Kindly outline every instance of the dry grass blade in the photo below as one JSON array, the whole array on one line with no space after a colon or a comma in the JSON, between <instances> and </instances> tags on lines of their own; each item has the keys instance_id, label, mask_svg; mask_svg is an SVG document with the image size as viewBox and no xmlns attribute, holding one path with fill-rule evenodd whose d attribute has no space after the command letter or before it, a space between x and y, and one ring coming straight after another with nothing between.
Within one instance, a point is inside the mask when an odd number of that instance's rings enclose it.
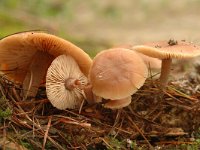
<instances>
[{"instance_id":1,"label":"dry grass blade","mask_svg":"<svg viewBox=\"0 0 200 150\"><path fill-rule=\"evenodd\" d=\"M3 133L3 150L5 150L6 144L6 138L7 140L6 135L6 131L5 122L4 120L3 126L4 124Z\"/></svg>"},{"instance_id":2,"label":"dry grass blade","mask_svg":"<svg viewBox=\"0 0 200 150\"><path fill-rule=\"evenodd\" d=\"M177 141L163 141L162 142L158 142L156 143L160 145L167 144L178 145L187 144L191 144L189 145L195 144L195 142L191 142Z\"/></svg>"},{"instance_id":3,"label":"dry grass blade","mask_svg":"<svg viewBox=\"0 0 200 150\"><path fill-rule=\"evenodd\" d=\"M47 103L50 101L47 99L40 99L42 100L32 101L23 101L17 102L15 103L22 106L23 105L35 104L42 103Z\"/></svg>"},{"instance_id":4,"label":"dry grass blade","mask_svg":"<svg viewBox=\"0 0 200 150\"><path fill-rule=\"evenodd\" d=\"M114 150L114 148L103 138L99 138L110 148L108 149Z\"/></svg>"},{"instance_id":5,"label":"dry grass blade","mask_svg":"<svg viewBox=\"0 0 200 150\"><path fill-rule=\"evenodd\" d=\"M92 126L91 125L90 123L84 123L70 120L68 120L64 118L61 119L57 121L60 122L68 124L78 125L82 127L88 128Z\"/></svg>"},{"instance_id":6,"label":"dry grass blade","mask_svg":"<svg viewBox=\"0 0 200 150\"><path fill-rule=\"evenodd\" d=\"M199 100L197 99L192 97L178 90L171 86L168 86L171 91L172 93L173 91L174 96L179 96L185 98L186 100L190 100L194 102L197 102Z\"/></svg>"},{"instance_id":7,"label":"dry grass blade","mask_svg":"<svg viewBox=\"0 0 200 150\"><path fill-rule=\"evenodd\" d=\"M44 140L42 150L46 149L45 148L45 146L48 134L51 124L52 116L50 116L49 119L47 126L46 131L44 135Z\"/></svg>"},{"instance_id":8,"label":"dry grass blade","mask_svg":"<svg viewBox=\"0 0 200 150\"><path fill-rule=\"evenodd\" d=\"M143 133L134 122L131 118L132 117L128 116L127 117L134 127L141 135L147 143L148 144L150 149L153 149L153 147L148 140L144 135Z\"/></svg>"}]
</instances>

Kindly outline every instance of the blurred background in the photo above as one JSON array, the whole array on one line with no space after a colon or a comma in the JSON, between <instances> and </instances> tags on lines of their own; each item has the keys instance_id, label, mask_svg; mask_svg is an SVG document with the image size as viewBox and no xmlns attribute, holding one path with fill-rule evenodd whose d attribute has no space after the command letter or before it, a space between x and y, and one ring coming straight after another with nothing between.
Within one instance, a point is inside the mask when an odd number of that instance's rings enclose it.
<instances>
[{"instance_id":1,"label":"blurred background","mask_svg":"<svg viewBox=\"0 0 200 150\"><path fill-rule=\"evenodd\" d=\"M171 39L192 41L198 44L200 40L199 28L200 26L200 0L178 0L174 1L170 0L111 0L86 0L30 0L0 0L0 38L13 33L22 31L33 30L44 30L68 40L79 46L93 56L96 52L109 47L124 44L142 44L140 43L161 40L167 40Z\"/></svg>"}]
</instances>

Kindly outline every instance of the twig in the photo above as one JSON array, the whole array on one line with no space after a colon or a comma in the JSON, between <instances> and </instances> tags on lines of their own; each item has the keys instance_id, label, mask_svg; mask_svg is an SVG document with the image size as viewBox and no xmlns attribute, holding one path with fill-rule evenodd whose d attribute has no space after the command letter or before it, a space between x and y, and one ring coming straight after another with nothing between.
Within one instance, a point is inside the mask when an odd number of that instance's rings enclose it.
<instances>
[{"instance_id":1,"label":"twig","mask_svg":"<svg viewBox=\"0 0 200 150\"><path fill-rule=\"evenodd\" d=\"M109 134L116 128L114 128L117 124L121 115L122 109L118 109L117 112L117 114L115 118L115 121L112 128L111 129L109 133Z\"/></svg>"},{"instance_id":2,"label":"twig","mask_svg":"<svg viewBox=\"0 0 200 150\"><path fill-rule=\"evenodd\" d=\"M50 116L49 119L47 126L46 132L45 132L43 144L42 149L43 150L45 149L46 139L47 141L48 132L50 128L51 124L52 116Z\"/></svg>"},{"instance_id":3,"label":"twig","mask_svg":"<svg viewBox=\"0 0 200 150\"><path fill-rule=\"evenodd\" d=\"M40 99L42 100L30 101L25 101L15 102L19 105L26 105L31 104L44 103L48 103L50 101L47 99Z\"/></svg>"},{"instance_id":4,"label":"twig","mask_svg":"<svg viewBox=\"0 0 200 150\"><path fill-rule=\"evenodd\" d=\"M123 117L119 127L121 128L124 121L124 117ZM115 133L114 138L116 138L119 132L119 130L117 130L116 135Z\"/></svg>"},{"instance_id":5,"label":"twig","mask_svg":"<svg viewBox=\"0 0 200 150\"><path fill-rule=\"evenodd\" d=\"M80 125L80 126L88 128L92 126L91 125L90 123L83 123L75 121L69 120L64 119L66 118L62 118L57 122L62 122L68 124Z\"/></svg>"},{"instance_id":6,"label":"twig","mask_svg":"<svg viewBox=\"0 0 200 150\"><path fill-rule=\"evenodd\" d=\"M110 145L109 144L104 138L99 138L112 150L114 150L114 148Z\"/></svg>"},{"instance_id":7,"label":"twig","mask_svg":"<svg viewBox=\"0 0 200 150\"><path fill-rule=\"evenodd\" d=\"M169 87L170 89L176 92L177 93L173 93L179 96L190 100L194 102L198 101L198 99L194 98L193 98L190 96L184 93L183 93L180 91L170 86Z\"/></svg>"},{"instance_id":8,"label":"twig","mask_svg":"<svg viewBox=\"0 0 200 150\"><path fill-rule=\"evenodd\" d=\"M147 143L152 150L153 148L153 147L149 142L147 138L145 137L143 133L132 120L130 117L131 116L127 116L130 121L135 128L141 135Z\"/></svg>"},{"instance_id":9,"label":"twig","mask_svg":"<svg viewBox=\"0 0 200 150\"><path fill-rule=\"evenodd\" d=\"M162 144L160 145L167 144L177 145L186 144L197 144L195 142L191 142L177 141L161 141L163 142L158 142L155 144Z\"/></svg>"},{"instance_id":10,"label":"twig","mask_svg":"<svg viewBox=\"0 0 200 150\"><path fill-rule=\"evenodd\" d=\"M24 111L21 107L20 105L16 104L16 101L14 100L12 96L10 96L13 101L17 106L25 115L28 120L38 129L41 131L38 133L44 135L44 132L40 126L34 122L33 121ZM64 150L64 149L61 145L54 141L51 137L47 136L48 139L58 148L62 150ZM30 126L27 127L32 128ZM37 129L36 131L38 132Z\"/></svg>"},{"instance_id":11,"label":"twig","mask_svg":"<svg viewBox=\"0 0 200 150\"><path fill-rule=\"evenodd\" d=\"M17 101L20 101L21 99L17 93L16 89L15 88L14 86L12 89L12 91L14 96Z\"/></svg>"},{"instance_id":12,"label":"twig","mask_svg":"<svg viewBox=\"0 0 200 150\"><path fill-rule=\"evenodd\" d=\"M6 150L6 130L5 121L4 119L3 126L4 124L3 133L3 150Z\"/></svg>"},{"instance_id":13,"label":"twig","mask_svg":"<svg viewBox=\"0 0 200 150\"><path fill-rule=\"evenodd\" d=\"M90 120L92 122L103 125L104 126L112 128L112 126L107 124L105 124L101 122L97 122L96 120L92 120L92 119L86 117L79 114L77 114L73 112L68 110L63 110L65 111L76 116L81 117L87 120ZM114 128L123 132L131 135L132 133L128 131L115 127Z\"/></svg>"}]
</instances>

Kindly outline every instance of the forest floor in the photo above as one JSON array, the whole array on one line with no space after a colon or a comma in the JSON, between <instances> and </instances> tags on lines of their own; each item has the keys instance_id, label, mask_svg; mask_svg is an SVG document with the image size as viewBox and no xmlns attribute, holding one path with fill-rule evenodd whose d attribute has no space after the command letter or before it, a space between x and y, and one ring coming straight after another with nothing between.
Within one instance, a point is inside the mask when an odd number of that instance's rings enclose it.
<instances>
[{"instance_id":1,"label":"forest floor","mask_svg":"<svg viewBox=\"0 0 200 150\"><path fill-rule=\"evenodd\" d=\"M45 87L41 86L36 98L29 101L21 101L20 92L21 94L21 86L8 81L2 77L0 79L0 92L1 96L0 105L0 144L1 148L20 149L77 149L99 150L114 149L185 149L198 150L200 147L200 131L199 127L200 123L200 85L199 87L200 80L199 65L197 62L195 66L191 71L185 73L181 73L182 77L174 79L173 76L168 86L164 92L159 88L157 79L152 78L148 78L142 88L132 96L132 101L131 105L125 108L117 110L112 110L103 108L103 104L89 105L85 103L81 110L58 110L51 105L45 94ZM173 75L181 70L175 68Z\"/></svg>"},{"instance_id":2,"label":"forest floor","mask_svg":"<svg viewBox=\"0 0 200 150\"><path fill-rule=\"evenodd\" d=\"M137 150L149 149L164 150L168 149L195 150L200 149L200 85L200 66L199 68L198 58L194 60L182 61L178 61L174 63L170 81L168 86L165 91L160 90L157 80L153 78L149 78L138 92L132 96L132 102L129 107L118 110L112 110L106 109L100 104L90 106L86 102L81 111L77 110L58 110L52 106L46 96L45 88L42 84L36 98L29 101L23 101L20 95L21 91L21 86L8 81L4 78L0 76L0 149L59 149L63 150L68 149L99 150L132 149ZM0 3L0 26L1 30L0 34L1 38L9 34L21 31L38 29L43 30L48 30L52 33L68 40L85 50L93 58L98 51L118 45L125 44L140 44L144 42L173 39L178 40L186 40L199 44L200 39L199 28L200 24L199 13L199 1L195 0L188 1L186 0L172 2L165 0L162 1L154 0L149 3L148 1L137 1L127 0L126 4L122 0L100 1L87 0L87 2L79 0L67 1L32 1L23 4L18 1L12 3L8 0L2 0Z\"/></svg>"}]
</instances>

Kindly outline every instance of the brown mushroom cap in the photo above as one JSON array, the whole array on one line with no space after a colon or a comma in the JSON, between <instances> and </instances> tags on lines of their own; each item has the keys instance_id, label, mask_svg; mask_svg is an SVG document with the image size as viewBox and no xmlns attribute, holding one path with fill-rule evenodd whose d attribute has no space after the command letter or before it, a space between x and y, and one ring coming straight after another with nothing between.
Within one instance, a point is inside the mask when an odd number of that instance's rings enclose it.
<instances>
[{"instance_id":1,"label":"brown mushroom cap","mask_svg":"<svg viewBox=\"0 0 200 150\"><path fill-rule=\"evenodd\" d=\"M168 82L168 79L170 72L171 63L173 58L177 58L181 59L186 58L192 58L200 55L200 47L188 42L183 41L179 41L169 40L168 42L166 41L156 42L150 43L144 44L146 45L133 46L132 49L145 55L157 58L162 59L162 63L160 79L161 88L164 89L166 86Z\"/></svg>"},{"instance_id":2,"label":"brown mushroom cap","mask_svg":"<svg viewBox=\"0 0 200 150\"><path fill-rule=\"evenodd\" d=\"M83 92L81 87L87 84L87 79L84 75L79 68L79 67L75 60L71 56L67 55L61 55L54 59L53 61L48 69L46 79L46 90L48 99L49 99L53 106L59 109L64 109L68 108L72 109L77 107L81 105L81 103L84 99L84 97L82 93ZM80 83L80 86L75 84L77 79Z\"/></svg>"},{"instance_id":3,"label":"brown mushroom cap","mask_svg":"<svg viewBox=\"0 0 200 150\"><path fill-rule=\"evenodd\" d=\"M21 32L23 33L14 34L6 37L0 40L0 67L1 71L5 73L8 78L12 80L22 82L24 79L29 66L32 59L34 55L37 51L40 51L45 52L53 56L54 58L62 54L70 55L71 56L75 59L84 75L88 76L89 69L92 63L91 59L84 51L73 44L63 39L53 35L41 32Z\"/></svg>"},{"instance_id":4,"label":"brown mushroom cap","mask_svg":"<svg viewBox=\"0 0 200 150\"><path fill-rule=\"evenodd\" d=\"M142 59L138 56L136 52L128 50L129 49L119 48L115 48L113 49L105 50L101 52L93 59L93 63L89 73L89 79L92 86L92 90L95 95L102 97L106 99L121 99L129 96L136 92L144 83L145 80L148 74L148 72L147 68Z\"/></svg>"},{"instance_id":5,"label":"brown mushroom cap","mask_svg":"<svg viewBox=\"0 0 200 150\"><path fill-rule=\"evenodd\" d=\"M161 69L161 60L157 58L151 57L138 52L138 54L143 60L148 67L150 69L154 71L158 71L156 70ZM132 49L133 45L129 44L122 44L124 45L119 45L113 47L115 48L119 48Z\"/></svg>"},{"instance_id":6,"label":"brown mushroom cap","mask_svg":"<svg viewBox=\"0 0 200 150\"><path fill-rule=\"evenodd\" d=\"M174 44L169 42L170 41L160 41L162 42L157 42L147 43L143 45L133 46L132 49L151 57L159 58L160 59L177 58L192 58L200 55L200 47L191 43L183 41L175 41L175 43Z\"/></svg>"}]
</instances>

